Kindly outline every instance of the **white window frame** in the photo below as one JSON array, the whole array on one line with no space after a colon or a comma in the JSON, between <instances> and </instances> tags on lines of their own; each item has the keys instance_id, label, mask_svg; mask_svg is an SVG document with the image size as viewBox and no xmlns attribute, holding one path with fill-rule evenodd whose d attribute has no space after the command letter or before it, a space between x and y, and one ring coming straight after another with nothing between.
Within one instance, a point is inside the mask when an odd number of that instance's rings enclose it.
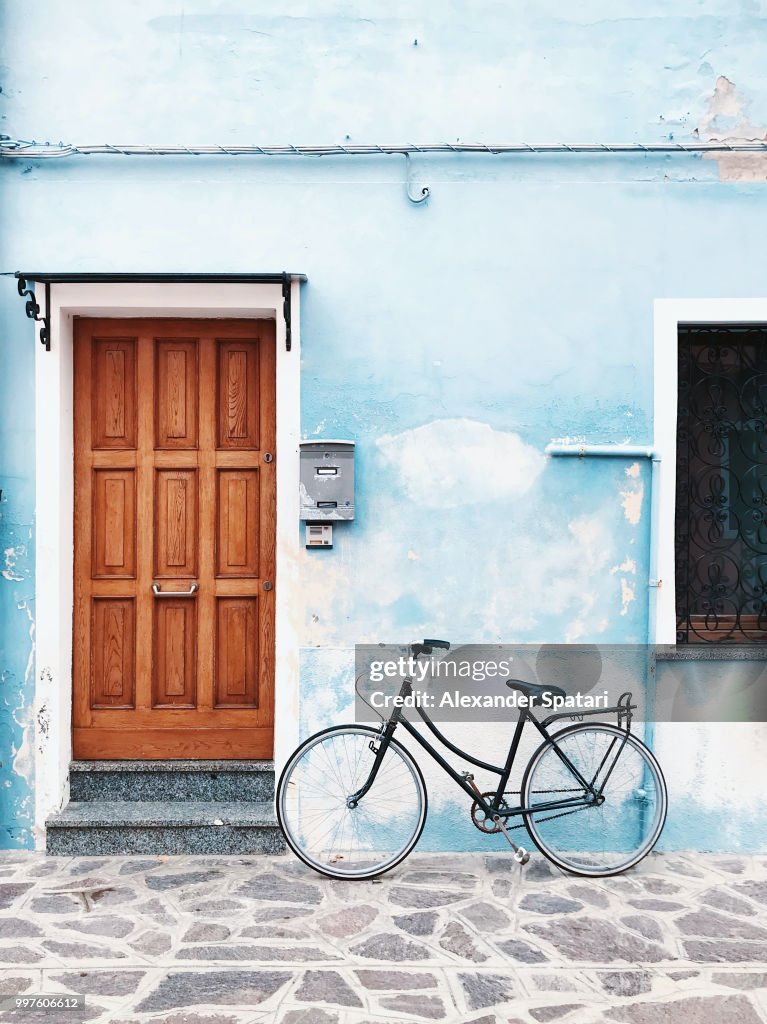
<instances>
[{"instance_id":1,"label":"white window frame","mask_svg":"<svg viewBox=\"0 0 767 1024\"><path fill-rule=\"evenodd\" d=\"M298 741L299 665L297 607L298 568L301 551L298 523L300 412L300 282L291 283L292 351L286 351L281 284L171 283L64 283L51 285L51 351L36 342L35 375L36 399L36 573L34 746L35 750L35 847L45 847L45 819L67 802L69 765L71 758L73 580L73 316L109 317L270 318L276 321L277 495L275 609L275 721L274 760L279 767Z\"/></svg>"},{"instance_id":2,"label":"white window frame","mask_svg":"<svg viewBox=\"0 0 767 1024\"><path fill-rule=\"evenodd\" d=\"M650 643L676 644L675 565L675 535L678 389L678 328L680 323L705 324L767 324L767 298L731 299L677 299L668 298L654 300L654 449L660 461L657 481L658 493L653 503L656 511L651 529L651 545L655 546L659 584L656 590L655 608L650 617Z\"/></svg>"}]
</instances>

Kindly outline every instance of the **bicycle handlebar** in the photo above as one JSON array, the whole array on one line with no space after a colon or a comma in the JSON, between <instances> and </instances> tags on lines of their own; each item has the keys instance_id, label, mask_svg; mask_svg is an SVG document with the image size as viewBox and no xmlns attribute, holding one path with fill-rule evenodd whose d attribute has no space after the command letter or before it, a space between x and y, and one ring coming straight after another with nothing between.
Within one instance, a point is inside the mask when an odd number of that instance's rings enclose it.
<instances>
[{"instance_id":1,"label":"bicycle handlebar","mask_svg":"<svg viewBox=\"0 0 767 1024\"><path fill-rule=\"evenodd\" d=\"M450 650L450 643L447 641L432 639L424 639L421 644L416 643L411 645L411 652L414 658L418 658L422 654L431 654L434 648L446 650Z\"/></svg>"}]
</instances>

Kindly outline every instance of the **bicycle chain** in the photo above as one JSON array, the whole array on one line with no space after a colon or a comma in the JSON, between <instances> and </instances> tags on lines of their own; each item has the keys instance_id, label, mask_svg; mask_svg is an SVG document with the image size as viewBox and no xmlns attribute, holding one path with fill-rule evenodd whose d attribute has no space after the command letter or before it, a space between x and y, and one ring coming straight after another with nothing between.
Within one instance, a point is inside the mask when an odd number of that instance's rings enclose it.
<instances>
[{"instance_id":1,"label":"bicycle chain","mask_svg":"<svg viewBox=\"0 0 767 1024\"><path fill-rule=\"evenodd\" d=\"M470 813L472 822L478 830L486 834L495 834L501 831L497 825L489 829L479 824L475 816L479 808L478 802L474 801L471 806ZM540 824L576 813L583 810L589 810L588 806L576 808L543 818L537 820ZM545 793L564 793L578 791L570 788L552 789L538 792ZM526 828L524 822L516 825L505 825L507 831L511 831ZM504 795L521 796L521 791L504 791ZM488 792L482 794L483 798L489 799L494 797L496 793Z\"/></svg>"},{"instance_id":2,"label":"bicycle chain","mask_svg":"<svg viewBox=\"0 0 767 1024\"><path fill-rule=\"evenodd\" d=\"M542 823L573 814L581 811L590 809L588 805L583 807L579 807L553 815L544 818L538 819L536 823ZM523 822L522 824L511 826L506 826L507 830L513 830L526 827Z\"/></svg>"}]
</instances>

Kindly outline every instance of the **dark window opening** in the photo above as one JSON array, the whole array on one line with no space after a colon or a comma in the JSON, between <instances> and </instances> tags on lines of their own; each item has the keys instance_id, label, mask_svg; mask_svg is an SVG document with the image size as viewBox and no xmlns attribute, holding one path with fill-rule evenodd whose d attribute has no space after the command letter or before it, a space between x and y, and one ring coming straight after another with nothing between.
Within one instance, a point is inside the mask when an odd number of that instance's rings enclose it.
<instances>
[{"instance_id":1,"label":"dark window opening","mask_svg":"<svg viewBox=\"0 0 767 1024\"><path fill-rule=\"evenodd\" d=\"M677 478L675 531L677 643L767 643L767 325L679 325L679 395L677 429Z\"/></svg>"}]
</instances>

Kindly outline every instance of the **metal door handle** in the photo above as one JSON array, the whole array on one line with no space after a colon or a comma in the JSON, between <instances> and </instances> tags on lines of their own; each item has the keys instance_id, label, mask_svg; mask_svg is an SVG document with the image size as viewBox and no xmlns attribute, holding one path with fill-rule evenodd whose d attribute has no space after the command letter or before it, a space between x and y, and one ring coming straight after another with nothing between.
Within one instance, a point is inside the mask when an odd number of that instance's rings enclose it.
<instances>
[{"instance_id":1,"label":"metal door handle","mask_svg":"<svg viewBox=\"0 0 767 1024\"><path fill-rule=\"evenodd\" d=\"M155 597L192 597L199 589L199 583L192 583L188 591L161 591L159 583L152 583L152 590Z\"/></svg>"}]
</instances>

